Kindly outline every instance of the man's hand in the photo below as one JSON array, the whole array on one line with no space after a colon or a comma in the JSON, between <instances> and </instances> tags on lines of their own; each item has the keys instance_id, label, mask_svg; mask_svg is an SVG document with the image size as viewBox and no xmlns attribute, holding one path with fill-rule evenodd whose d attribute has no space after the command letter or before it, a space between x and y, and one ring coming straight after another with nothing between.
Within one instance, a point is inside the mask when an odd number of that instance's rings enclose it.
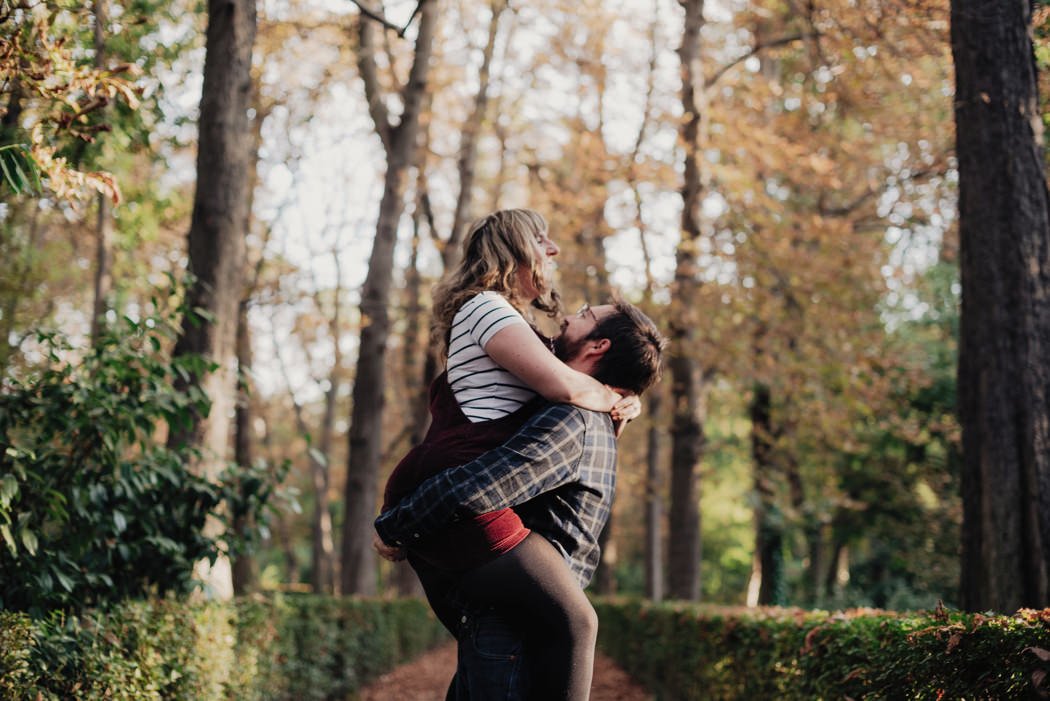
<instances>
[{"instance_id":1,"label":"man's hand","mask_svg":"<svg viewBox=\"0 0 1050 701\"><path fill-rule=\"evenodd\" d=\"M403 548L388 545L382 540L378 534L373 532L373 547L380 556L389 561L394 562L401 561L407 558L407 554Z\"/></svg>"}]
</instances>

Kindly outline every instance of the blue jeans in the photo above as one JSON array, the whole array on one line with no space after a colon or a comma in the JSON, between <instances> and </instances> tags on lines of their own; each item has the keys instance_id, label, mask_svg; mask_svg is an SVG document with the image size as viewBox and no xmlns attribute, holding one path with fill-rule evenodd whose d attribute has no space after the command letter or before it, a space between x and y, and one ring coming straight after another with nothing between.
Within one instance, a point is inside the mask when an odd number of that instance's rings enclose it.
<instances>
[{"instance_id":1,"label":"blue jeans","mask_svg":"<svg viewBox=\"0 0 1050 701\"><path fill-rule=\"evenodd\" d=\"M409 561L419 577L430 604L436 615L458 642L457 668L446 696L446 701L526 701L530 690L529 673L523 654L524 642L519 628L493 607L473 602L458 590L459 576L438 569L409 554Z\"/></svg>"},{"instance_id":2,"label":"blue jeans","mask_svg":"<svg viewBox=\"0 0 1050 701\"><path fill-rule=\"evenodd\" d=\"M458 636L458 654L457 669L447 694L446 701L526 701L528 694L528 674L523 656L524 644L519 631L494 609L487 608L480 610L462 609Z\"/></svg>"}]
</instances>

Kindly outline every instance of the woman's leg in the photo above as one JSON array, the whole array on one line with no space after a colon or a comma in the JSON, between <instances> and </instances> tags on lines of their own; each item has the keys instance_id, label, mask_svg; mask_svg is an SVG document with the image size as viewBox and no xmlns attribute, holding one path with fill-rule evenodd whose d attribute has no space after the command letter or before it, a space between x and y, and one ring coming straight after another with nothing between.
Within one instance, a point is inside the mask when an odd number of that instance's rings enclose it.
<instances>
[{"instance_id":1,"label":"woman's leg","mask_svg":"<svg viewBox=\"0 0 1050 701\"><path fill-rule=\"evenodd\" d=\"M546 700L586 701L590 693L597 628L597 616L561 554L543 537L533 533L511 551L466 574L463 581L464 592L474 600L495 604L520 621L529 644L528 649L532 698Z\"/></svg>"}]
</instances>

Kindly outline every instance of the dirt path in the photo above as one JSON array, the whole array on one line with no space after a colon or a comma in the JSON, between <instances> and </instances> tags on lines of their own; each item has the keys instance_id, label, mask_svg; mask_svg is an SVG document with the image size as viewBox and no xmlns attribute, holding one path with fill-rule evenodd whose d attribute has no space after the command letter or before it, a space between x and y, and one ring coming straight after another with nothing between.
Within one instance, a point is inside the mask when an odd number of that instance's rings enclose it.
<instances>
[{"instance_id":1,"label":"dirt path","mask_svg":"<svg viewBox=\"0 0 1050 701\"><path fill-rule=\"evenodd\" d=\"M456 650L454 643L448 643L381 677L361 692L360 701L444 701L446 691L455 668ZM608 658L599 653L596 659L591 701L652 701L653 697L633 681Z\"/></svg>"}]
</instances>

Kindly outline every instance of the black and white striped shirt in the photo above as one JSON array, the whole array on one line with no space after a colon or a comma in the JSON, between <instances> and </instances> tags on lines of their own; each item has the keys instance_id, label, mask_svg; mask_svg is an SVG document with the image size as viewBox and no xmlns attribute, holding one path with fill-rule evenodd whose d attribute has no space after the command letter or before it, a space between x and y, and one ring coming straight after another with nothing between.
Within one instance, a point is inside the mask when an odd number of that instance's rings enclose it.
<instances>
[{"instance_id":1,"label":"black and white striped shirt","mask_svg":"<svg viewBox=\"0 0 1050 701\"><path fill-rule=\"evenodd\" d=\"M485 346L498 331L515 324L529 325L520 313L498 292L487 291L479 293L463 304L454 316L451 328L447 362L448 381L464 415L473 423L497 419L514 412L537 395L524 382L497 364L485 351Z\"/></svg>"}]
</instances>

